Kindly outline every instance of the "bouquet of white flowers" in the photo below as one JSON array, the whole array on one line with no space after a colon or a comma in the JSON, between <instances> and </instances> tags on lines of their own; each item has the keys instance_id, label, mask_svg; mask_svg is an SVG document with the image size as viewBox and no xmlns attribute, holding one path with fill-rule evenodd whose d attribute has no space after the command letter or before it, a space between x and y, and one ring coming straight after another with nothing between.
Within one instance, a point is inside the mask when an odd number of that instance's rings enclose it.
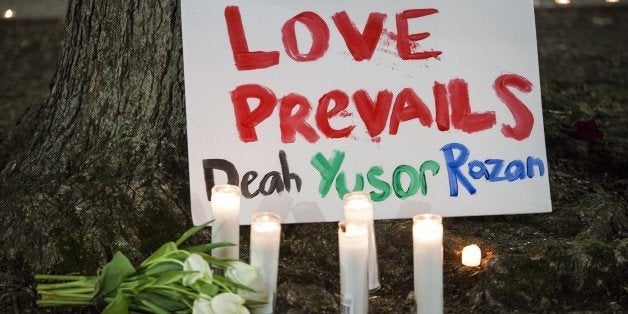
<instances>
[{"instance_id":1,"label":"bouquet of white flowers","mask_svg":"<svg viewBox=\"0 0 628 314\"><path fill-rule=\"evenodd\" d=\"M167 242L135 268L125 255L117 251L112 259L94 276L36 275L36 280L47 282L37 284L37 293L42 296L37 302L41 307L62 306L91 305L103 301L107 304L102 313L126 313L130 310L157 313L192 313L197 314L220 313L249 313L249 310L264 303L259 300L266 300L268 290L259 273L258 269L242 262L222 260L212 257L209 253L212 249L234 245L230 243L211 243L185 248L179 248L187 239L209 224L209 223L187 230L176 242ZM212 269L223 269L225 276L214 274Z\"/></svg>"}]
</instances>

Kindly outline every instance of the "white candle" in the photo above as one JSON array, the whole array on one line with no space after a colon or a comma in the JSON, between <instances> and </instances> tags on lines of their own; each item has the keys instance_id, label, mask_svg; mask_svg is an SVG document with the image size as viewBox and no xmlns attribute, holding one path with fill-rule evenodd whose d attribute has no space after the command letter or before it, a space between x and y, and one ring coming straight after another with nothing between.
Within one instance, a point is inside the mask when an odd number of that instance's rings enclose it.
<instances>
[{"instance_id":1,"label":"white candle","mask_svg":"<svg viewBox=\"0 0 628 314\"><path fill-rule=\"evenodd\" d=\"M479 247L475 244L473 244L464 247L462 253L462 263L463 265L472 267L479 266L481 262L481 251Z\"/></svg>"},{"instance_id":2,"label":"white candle","mask_svg":"<svg viewBox=\"0 0 628 314\"><path fill-rule=\"evenodd\" d=\"M212 218L214 221L212 224L212 242L229 242L235 244L233 246L218 248L212 250L212 255L217 258L228 259L239 259L239 222L240 200L240 190L237 186L224 184L225 185L217 185L212 188L212 197L211 201L212 211Z\"/></svg>"},{"instance_id":3,"label":"white candle","mask_svg":"<svg viewBox=\"0 0 628 314\"><path fill-rule=\"evenodd\" d=\"M375 235L374 224L373 204L370 198L370 194L362 191L354 192L348 193L343 197L344 213L346 219L358 219L366 221L368 223L369 235L368 264L368 275L369 289L372 290L380 288L378 269L377 255Z\"/></svg>"},{"instance_id":4,"label":"white candle","mask_svg":"<svg viewBox=\"0 0 628 314\"><path fill-rule=\"evenodd\" d=\"M278 261L279 255L281 228L281 220L279 216L275 214L266 212L261 212L254 215L251 220L250 249L250 259L251 265L259 268L261 275L268 287L269 291L268 299L266 304L254 310L254 313L266 314L273 312L277 283Z\"/></svg>"},{"instance_id":5,"label":"white candle","mask_svg":"<svg viewBox=\"0 0 628 314\"><path fill-rule=\"evenodd\" d=\"M432 214L420 214L413 217L413 235L414 279L415 299L417 307L417 313L443 313L443 255L442 240L443 236L442 219L440 216Z\"/></svg>"},{"instance_id":6,"label":"white candle","mask_svg":"<svg viewBox=\"0 0 628 314\"><path fill-rule=\"evenodd\" d=\"M341 293L341 313L359 314L368 312L368 289L367 270L368 248L368 223L362 220L344 220L339 222L338 238L339 250Z\"/></svg>"}]
</instances>

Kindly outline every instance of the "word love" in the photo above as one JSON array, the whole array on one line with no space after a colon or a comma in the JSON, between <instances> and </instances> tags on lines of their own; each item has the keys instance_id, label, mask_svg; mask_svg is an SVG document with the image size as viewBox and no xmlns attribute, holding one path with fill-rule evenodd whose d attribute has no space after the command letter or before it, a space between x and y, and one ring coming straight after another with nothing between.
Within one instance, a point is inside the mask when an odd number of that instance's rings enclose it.
<instances>
[{"instance_id":1,"label":"word love","mask_svg":"<svg viewBox=\"0 0 628 314\"><path fill-rule=\"evenodd\" d=\"M430 129L435 121L439 131L448 131L452 127L470 134L492 128L496 123L495 111L473 112L471 108L468 83L464 79L457 78L452 80L446 85L435 81L433 86L434 112L435 118L425 102L410 88L403 89L395 96L391 91L382 90L375 96L363 90L355 91L350 98L346 92L339 90L332 90L321 96L315 109L307 98L297 93L291 93L279 99L269 88L258 84L247 84L238 86L231 94L239 137L242 142L253 142L258 140L256 126L268 119L278 106L280 136L283 143L295 143L297 133L310 143L315 143L323 136L331 139L349 137L356 126L350 123L342 127L333 128L330 122L332 118L345 118L354 114L347 111L350 101L370 136L376 138L388 127L388 134L396 135L402 122L413 123ZM527 93L532 90L532 84L524 77L514 74L504 74L495 79L493 86L496 96L510 111L515 121L514 125L502 124L501 133L506 137L521 141L530 136L534 122L534 116L527 106L513 93L512 88ZM316 128L307 120L314 111ZM251 104L257 104L252 109Z\"/></svg>"},{"instance_id":2,"label":"word love","mask_svg":"<svg viewBox=\"0 0 628 314\"><path fill-rule=\"evenodd\" d=\"M325 54L329 47L330 32L327 23L316 13L307 11L299 14L285 22L281 30L283 46L287 55L292 59L298 62L304 62L317 60ZM333 15L332 19L355 61L370 60L376 48L378 42L384 30L385 13L371 12L361 33L344 10ZM224 13L230 42L236 67L239 71L267 68L279 64L279 51L250 51L244 30L241 14L238 6L227 6ZM410 20L438 13L435 8L406 10L396 15L397 39L396 49L399 57L404 60L418 60L438 57L443 52L439 51L431 51L413 52L412 48L417 45L417 42L431 36L428 32L410 34L408 25ZM312 41L309 51L303 53L299 47L296 32L297 23L301 24L309 31Z\"/></svg>"}]
</instances>

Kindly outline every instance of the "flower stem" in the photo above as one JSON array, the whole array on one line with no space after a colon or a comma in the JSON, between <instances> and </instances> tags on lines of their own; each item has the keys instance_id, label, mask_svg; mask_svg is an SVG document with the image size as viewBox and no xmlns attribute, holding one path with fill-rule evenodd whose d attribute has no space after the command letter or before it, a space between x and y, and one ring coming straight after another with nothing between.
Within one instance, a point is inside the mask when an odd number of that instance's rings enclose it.
<instances>
[{"instance_id":1,"label":"flower stem","mask_svg":"<svg viewBox=\"0 0 628 314\"><path fill-rule=\"evenodd\" d=\"M190 296L194 298L198 297L198 294L187 291L183 289L180 289L172 286L162 285L158 285L160 286L155 286L151 287L151 289L156 288L162 288L166 290L170 290L178 292L183 295L186 295Z\"/></svg>"},{"instance_id":2,"label":"flower stem","mask_svg":"<svg viewBox=\"0 0 628 314\"><path fill-rule=\"evenodd\" d=\"M78 281L74 281L54 284L39 284L37 285L37 289L38 291L45 290L50 290L68 288L78 287L89 288L94 288L94 283L92 283L82 280Z\"/></svg>"},{"instance_id":3,"label":"flower stem","mask_svg":"<svg viewBox=\"0 0 628 314\"><path fill-rule=\"evenodd\" d=\"M62 275L49 275L37 274L39 275L35 275L35 279L40 280L48 280L67 281L72 280L81 281L89 279L96 279L96 277L90 276L82 276Z\"/></svg>"},{"instance_id":4,"label":"flower stem","mask_svg":"<svg viewBox=\"0 0 628 314\"><path fill-rule=\"evenodd\" d=\"M72 298L90 300L92 299L91 289L88 293L76 293L64 291L39 291L39 294L43 295L42 296L42 297L49 298L59 297L59 299L66 298Z\"/></svg>"},{"instance_id":5,"label":"flower stem","mask_svg":"<svg viewBox=\"0 0 628 314\"><path fill-rule=\"evenodd\" d=\"M41 306L57 306L76 305L90 305L91 301L70 300L39 300L38 299L37 304Z\"/></svg>"}]
</instances>

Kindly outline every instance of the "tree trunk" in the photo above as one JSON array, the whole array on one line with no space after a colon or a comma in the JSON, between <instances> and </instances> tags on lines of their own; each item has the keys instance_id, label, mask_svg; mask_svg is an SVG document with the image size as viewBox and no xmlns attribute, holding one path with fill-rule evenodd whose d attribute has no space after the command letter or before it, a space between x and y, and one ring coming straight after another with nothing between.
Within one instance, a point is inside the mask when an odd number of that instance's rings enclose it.
<instances>
[{"instance_id":1,"label":"tree trunk","mask_svg":"<svg viewBox=\"0 0 628 314\"><path fill-rule=\"evenodd\" d=\"M93 272L119 250L136 260L167 240L172 240L191 224L189 205L180 14L178 1L87 1L75 0L70 2L66 22L66 37L50 94L44 104L31 110L19 130L33 135L21 147L0 174L0 263L0 274L6 276L17 271L48 272Z\"/></svg>"}]
</instances>

